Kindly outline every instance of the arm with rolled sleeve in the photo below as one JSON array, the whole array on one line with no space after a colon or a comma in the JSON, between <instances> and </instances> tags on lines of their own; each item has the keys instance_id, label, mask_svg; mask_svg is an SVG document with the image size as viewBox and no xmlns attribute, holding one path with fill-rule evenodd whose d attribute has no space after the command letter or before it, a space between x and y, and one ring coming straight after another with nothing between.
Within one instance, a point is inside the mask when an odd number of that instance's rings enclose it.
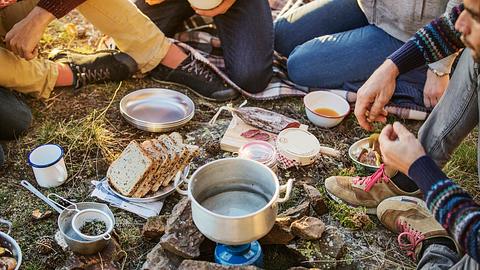
<instances>
[{"instance_id":1,"label":"arm with rolled sleeve","mask_svg":"<svg viewBox=\"0 0 480 270\"><path fill-rule=\"evenodd\" d=\"M414 36L409 40L399 49L392 54L388 58L395 63L399 70L400 74L405 73L415 68L428 64L436 62L454 54L465 47L463 43L460 39L461 33L454 28L455 23L464 8L462 3L452 8L450 12L444 14L416 32ZM446 59L444 64L448 64L453 59Z\"/></svg>"},{"instance_id":2,"label":"arm with rolled sleeve","mask_svg":"<svg viewBox=\"0 0 480 270\"><path fill-rule=\"evenodd\" d=\"M471 257L477 262L480 262L480 206L474 201L470 195L446 176L430 157L424 156L416 160L410 167L408 173L425 195L425 200L429 209L437 221L452 235L459 246Z\"/></svg>"}]
</instances>

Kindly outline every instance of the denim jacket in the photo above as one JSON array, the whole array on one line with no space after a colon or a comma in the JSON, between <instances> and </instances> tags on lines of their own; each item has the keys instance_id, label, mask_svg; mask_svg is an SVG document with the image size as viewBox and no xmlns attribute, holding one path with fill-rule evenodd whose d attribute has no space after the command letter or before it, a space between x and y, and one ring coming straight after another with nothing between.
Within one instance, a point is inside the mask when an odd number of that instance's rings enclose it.
<instances>
[{"instance_id":1,"label":"denim jacket","mask_svg":"<svg viewBox=\"0 0 480 270\"><path fill-rule=\"evenodd\" d=\"M357 0L360 7L368 19L369 23L373 24L380 28L392 36L404 42L414 35L416 31L434 19L455 6L463 2L462 0ZM451 65L455 57L453 56L432 64L429 66L432 68L442 72L449 73Z\"/></svg>"}]
</instances>

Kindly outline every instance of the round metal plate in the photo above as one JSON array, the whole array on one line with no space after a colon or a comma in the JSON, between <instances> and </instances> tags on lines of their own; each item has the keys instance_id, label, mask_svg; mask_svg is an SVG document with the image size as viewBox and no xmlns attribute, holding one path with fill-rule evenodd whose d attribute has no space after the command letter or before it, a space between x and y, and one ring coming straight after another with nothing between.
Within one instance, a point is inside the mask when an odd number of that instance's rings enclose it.
<instances>
[{"instance_id":1,"label":"round metal plate","mask_svg":"<svg viewBox=\"0 0 480 270\"><path fill-rule=\"evenodd\" d=\"M195 110L195 106L192 100L187 96L179 92L162 88L148 88L135 91L123 97L120 103L120 110L123 117L131 124L140 129L153 132L158 132L165 131L180 127L193 118Z\"/></svg>"},{"instance_id":2,"label":"round metal plate","mask_svg":"<svg viewBox=\"0 0 480 270\"><path fill-rule=\"evenodd\" d=\"M113 187L110 186L107 180L108 187L115 195L125 200L130 202L145 203L159 201L165 198L176 190L176 187L183 183L183 179L187 177L190 171L190 165L188 165L181 174L177 174L177 175L172 183L165 187L152 194L148 193L146 197L140 198L134 198L125 196L116 191Z\"/></svg>"}]
</instances>

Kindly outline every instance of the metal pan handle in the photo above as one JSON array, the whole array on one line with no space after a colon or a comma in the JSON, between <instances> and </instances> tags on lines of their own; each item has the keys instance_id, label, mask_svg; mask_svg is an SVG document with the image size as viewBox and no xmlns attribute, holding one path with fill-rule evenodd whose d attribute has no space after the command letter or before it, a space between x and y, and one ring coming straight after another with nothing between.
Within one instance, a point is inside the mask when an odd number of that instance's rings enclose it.
<instances>
[{"instance_id":1,"label":"metal pan handle","mask_svg":"<svg viewBox=\"0 0 480 270\"><path fill-rule=\"evenodd\" d=\"M27 189L39 198L46 203L55 210L59 213L62 213L63 211L64 207L60 205L60 207L57 205L58 204L45 196L30 183L27 181L25 180L20 181L21 185Z\"/></svg>"},{"instance_id":2,"label":"metal pan handle","mask_svg":"<svg viewBox=\"0 0 480 270\"><path fill-rule=\"evenodd\" d=\"M11 222L7 220L0 218L0 223L2 223L8 226L8 229L7 234L10 234L12 229L12 225L13 226Z\"/></svg>"},{"instance_id":3,"label":"metal pan handle","mask_svg":"<svg viewBox=\"0 0 480 270\"><path fill-rule=\"evenodd\" d=\"M57 206L64 210L72 210L78 212L80 211L77 206L78 205L66 199L55 193L52 193L47 195L48 199ZM64 206L59 203L50 197L54 197L59 199L62 201L66 202L71 205L74 206L74 209L66 209L68 208Z\"/></svg>"}]
</instances>

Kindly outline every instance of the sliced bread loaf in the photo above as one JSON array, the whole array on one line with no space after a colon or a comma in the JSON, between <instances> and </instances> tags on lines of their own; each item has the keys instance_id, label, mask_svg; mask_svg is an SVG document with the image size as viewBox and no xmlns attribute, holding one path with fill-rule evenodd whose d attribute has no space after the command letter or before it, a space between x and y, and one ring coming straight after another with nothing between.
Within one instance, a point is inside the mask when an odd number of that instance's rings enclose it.
<instances>
[{"instance_id":1,"label":"sliced bread loaf","mask_svg":"<svg viewBox=\"0 0 480 270\"><path fill-rule=\"evenodd\" d=\"M154 160L154 164L142 183L133 194L132 197L140 198L145 196L151 188L151 184L152 180L156 177L155 173L162 164L163 160L163 155L153 144L152 140L146 140L141 145L142 149L148 154L148 156Z\"/></svg>"},{"instance_id":2,"label":"sliced bread loaf","mask_svg":"<svg viewBox=\"0 0 480 270\"><path fill-rule=\"evenodd\" d=\"M131 196L142 183L146 176L152 169L154 162L142 148L139 143L135 141L131 141L121 154L119 158L112 163L107 172L107 178L112 187L113 187L124 196Z\"/></svg>"}]
</instances>

